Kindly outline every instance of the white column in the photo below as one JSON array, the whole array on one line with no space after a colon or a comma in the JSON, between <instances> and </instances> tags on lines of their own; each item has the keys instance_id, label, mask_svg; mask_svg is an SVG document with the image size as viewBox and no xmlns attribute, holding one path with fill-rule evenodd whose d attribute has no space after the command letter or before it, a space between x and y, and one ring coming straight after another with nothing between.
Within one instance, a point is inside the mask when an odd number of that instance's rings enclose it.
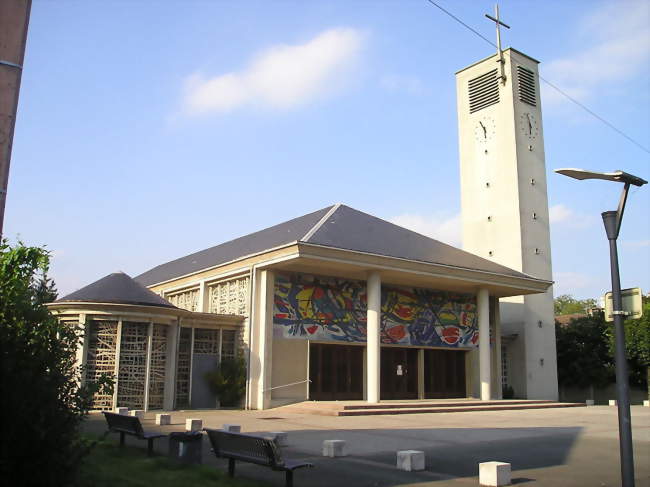
<instances>
[{"instance_id":1,"label":"white column","mask_svg":"<svg viewBox=\"0 0 650 487\"><path fill-rule=\"evenodd\" d=\"M495 343L496 365L496 386L495 397L498 399L502 399L502 362L501 339L501 325L499 305L499 301L497 297L494 301L494 329Z\"/></svg>"},{"instance_id":2,"label":"white column","mask_svg":"<svg viewBox=\"0 0 650 487\"><path fill-rule=\"evenodd\" d=\"M197 311L206 313L209 312L209 289L208 289L205 281L201 281L199 288L198 307Z\"/></svg>"},{"instance_id":3,"label":"white column","mask_svg":"<svg viewBox=\"0 0 650 487\"><path fill-rule=\"evenodd\" d=\"M487 289L481 287L477 294L477 305L479 328L479 368L481 400L491 400L491 362L490 358L489 313L489 293Z\"/></svg>"},{"instance_id":4,"label":"white column","mask_svg":"<svg viewBox=\"0 0 650 487\"><path fill-rule=\"evenodd\" d=\"M79 367L85 368L88 352L90 333L90 326L91 320L87 318L85 313L80 313L78 320L78 324L80 331L83 335L76 352L76 366ZM86 382L85 373L82 373L80 377L80 382L83 386Z\"/></svg>"},{"instance_id":5,"label":"white column","mask_svg":"<svg viewBox=\"0 0 650 487\"><path fill-rule=\"evenodd\" d=\"M381 278L379 273L375 271L369 273L367 281L367 401L370 403L378 403L380 399L380 332L381 310Z\"/></svg>"},{"instance_id":6,"label":"white column","mask_svg":"<svg viewBox=\"0 0 650 487\"><path fill-rule=\"evenodd\" d=\"M266 409L270 407L272 380L272 371L273 309L275 276L271 270L261 270L258 277L258 306L255 323L255 355L256 363L252 375L255 385L255 402L252 406L256 409Z\"/></svg>"}]
</instances>

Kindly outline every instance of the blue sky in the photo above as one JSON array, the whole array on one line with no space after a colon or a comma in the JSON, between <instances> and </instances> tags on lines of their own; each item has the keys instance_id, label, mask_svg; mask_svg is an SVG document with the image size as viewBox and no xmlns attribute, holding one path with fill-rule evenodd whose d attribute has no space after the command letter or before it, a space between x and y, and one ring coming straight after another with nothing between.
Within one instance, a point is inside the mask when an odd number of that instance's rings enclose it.
<instances>
[{"instance_id":1,"label":"blue sky","mask_svg":"<svg viewBox=\"0 0 650 487\"><path fill-rule=\"evenodd\" d=\"M384 1L114 1L34 1L15 136L5 223L6 237L48 247L53 253L52 273L63 295L119 269L133 276L161 263L338 202L409 227L455 245L460 245L460 200L454 72L494 52L492 48L424 0ZM649 2L541 1L502 1L501 16L513 28L504 33L504 42L541 61L541 75L557 84L645 146L650 148L650 6ZM554 167L580 167L603 171L622 169L650 180L649 155L574 105L543 86L543 108L556 292L596 298L609 288L608 249L599 213L616 207L620 185L602 182L579 182L551 173ZM650 291L650 187L631 193L619 242L623 287L639 286ZM439 0L441 4L492 40L495 29L482 15L493 10L492 2Z\"/></svg>"}]
</instances>

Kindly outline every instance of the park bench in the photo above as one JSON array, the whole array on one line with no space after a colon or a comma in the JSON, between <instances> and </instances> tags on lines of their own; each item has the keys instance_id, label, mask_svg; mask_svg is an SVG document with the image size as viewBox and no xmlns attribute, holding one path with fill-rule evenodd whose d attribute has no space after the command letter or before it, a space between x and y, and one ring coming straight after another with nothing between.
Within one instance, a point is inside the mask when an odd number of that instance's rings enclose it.
<instances>
[{"instance_id":1,"label":"park bench","mask_svg":"<svg viewBox=\"0 0 650 487\"><path fill-rule=\"evenodd\" d=\"M147 452L150 457L153 453L153 441L158 438L166 437L168 435L152 432L145 432L142 427L139 418L132 416L126 416L104 411L103 412L108 425L109 432L116 432L120 433L120 447L124 446L125 440L125 435L130 435L142 440L147 440L148 443Z\"/></svg>"},{"instance_id":2,"label":"park bench","mask_svg":"<svg viewBox=\"0 0 650 487\"><path fill-rule=\"evenodd\" d=\"M286 459L282 458L281 452L272 439L248 434L234 433L213 429L205 428L214 452L217 457L229 459L228 472L230 477L234 476L236 460L247 462L269 467L274 471L286 471L286 487L293 487L293 471L298 468L313 467L311 463Z\"/></svg>"}]
</instances>

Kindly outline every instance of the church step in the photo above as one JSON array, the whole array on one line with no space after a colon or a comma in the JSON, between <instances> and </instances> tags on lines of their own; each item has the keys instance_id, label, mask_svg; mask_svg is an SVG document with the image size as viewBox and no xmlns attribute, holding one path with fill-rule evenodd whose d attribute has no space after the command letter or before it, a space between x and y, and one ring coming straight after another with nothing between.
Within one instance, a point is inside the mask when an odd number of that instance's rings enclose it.
<instances>
[{"instance_id":1,"label":"church step","mask_svg":"<svg viewBox=\"0 0 650 487\"><path fill-rule=\"evenodd\" d=\"M341 406L343 410L372 409L412 409L421 408L444 407L456 407L479 406L502 405L531 404L546 404L556 402L551 400L516 400L474 401L444 402L435 401L429 402L405 403L389 403L367 404L349 404Z\"/></svg>"},{"instance_id":2,"label":"church step","mask_svg":"<svg viewBox=\"0 0 650 487\"><path fill-rule=\"evenodd\" d=\"M585 407L585 403L558 403L553 402L549 403L488 405L455 406L457 407L446 406L425 408L366 409L344 410L335 411L329 410L321 413L325 415L344 416L383 415L410 414L437 413L449 413L472 412L491 411L514 410L539 409L564 408L573 407ZM318 414L315 410L314 413Z\"/></svg>"}]
</instances>

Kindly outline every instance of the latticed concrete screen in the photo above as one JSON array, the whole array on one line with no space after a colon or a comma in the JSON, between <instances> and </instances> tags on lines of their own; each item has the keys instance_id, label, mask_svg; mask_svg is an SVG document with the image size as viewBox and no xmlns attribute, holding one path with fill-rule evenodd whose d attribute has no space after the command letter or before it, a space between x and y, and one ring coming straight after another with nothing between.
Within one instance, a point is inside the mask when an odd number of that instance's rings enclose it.
<instances>
[{"instance_id":1,"label":"latticed concrete screen","mask_svg":"<svg viewBox=\"0 0 650 487\"><path fill-rule=\"evenodd\" d=\"M152 334L151 352L149 370L149 382L148 409L162 409L163 407L165 380L167 345L167 339L168 327L164 325L154 324Z\"/></svg>"},{"instance_id":2,"label":"latticed concrete screen","mask_svg":"<svg viewBox=\"0 0 650 487\"><path fill-rule=\"evenodd\" d=\"M176 385L175 408L185 408L189 407L189 392L191 364L192 332L192 328L181 328L179 340L176 377Z\"/></svg>"},{"instance_id":3,"label":"latticed concrete screen","mask_svg":"<svg viewBox=\"0 0 650 487\"><path fill-rule=\"evenodd\" d=\"M115 372L116 360L117 332L118 325L117 321L92 321L87 325L89 332L88 348L86 362L85 376L86 380L91 381L97 380L103 374L107 374L113 376ZM113 408L113 396L105 394L95 394L93 398L92 408L105 410Z\"/></svg>"},{"instance_id":4,"label":"latticed concrete screen","mask_svg":"<svg viewBox=\"0 0 650 487\"><path fill-rule=\"evenodd\" d=\"M117 406L133 409L144 409L144 398L147 360L148 330L149 323L123 322L122 327L118 376Z\"/></svg>"}]
</instances>

